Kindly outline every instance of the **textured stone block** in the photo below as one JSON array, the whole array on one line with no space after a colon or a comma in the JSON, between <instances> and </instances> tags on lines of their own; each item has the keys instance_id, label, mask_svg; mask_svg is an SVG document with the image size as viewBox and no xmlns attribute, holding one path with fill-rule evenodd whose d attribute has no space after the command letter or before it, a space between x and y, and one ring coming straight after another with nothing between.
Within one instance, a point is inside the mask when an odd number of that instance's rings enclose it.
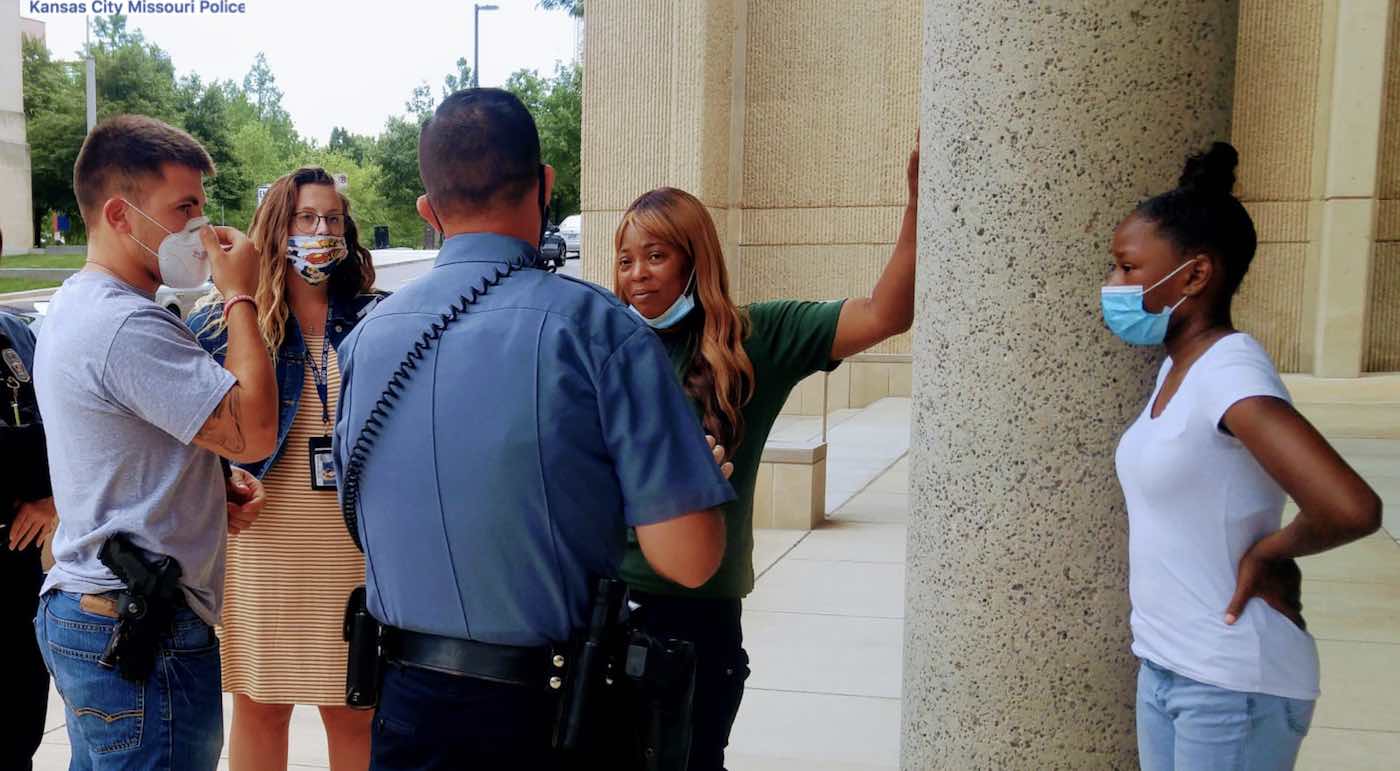
<instances>
[{"instance_id":1,"label":"textured stone block","mask_svg":"<svg viewBox=\"0 0 1400 771\"><path fill-rule=\"evenodd\" d=\"M1311 372L1322 377L1357 377L1363 369L1365 334L1365 316L1370 294L1372 239L1376 209L1374 199L1330 199L1323 203L1323 225L1319 257L1318 308Z\"/></svg>"},{"instance_id":2,"label":"textured stone block","mask_svg":"<svg viewBox=\"0 0 1400 771\"><path fill-rule=\"evenodd\" d=\"M899 397L912 397L912 362L896 363L890 365L890 396Z\"/></svg>"},{"instance_id":3,"label":"textured stone block","mask_svg":"<svg viewBox=\"0 0 1400 771\"><path fill-rule=\"evenodd\" d=\"M844 364L828 375L828 395L827 400L828 412L851 407L850 399L851 385L851 366Z\"/></svg>"},{"instance_id":4,"label":"textured stone block","mask_svg":"<svg viewBox=\"0 0 1400 771\"><path fill-rule=\"evenodd\" d=\"M825 479L826 457L822 458L811 463L785 463L773 464L773 527L779 529L810 530L825 518Z\"/></svg>"},{"instance_id":5,"label":"textured stone block","mask_svg":"<svg viewBox=\"0 0 1400 771\"><path fill-rule=\"evenodd\" d=\"M1323 64L1321 44L1325 17L1323 0L1294 0L1283 4L1274 0L1242 0L1239 6L1238 67L1236 72L1232 140L1241 152L1238 193L1246 200L1277 201L1307 200L1311 195L1314 166L1313 137L1317 129L1319 81Z\"/></svg>"},{"instance_id":6,"label":"textured stone block","mask_svg":"<svg viewBox=\"0 0 1400 771\"><path fill-rule=\"evenodd\" d=\"M891 395L890 380L890 365L882 362L858 362L847 363L851 370L850 406L854 408L865 407L879 400Z\"/></svg>"},{"instance_id":7,"label":"textured stone block","mask_svg":"<svg viewBox=\"0 0 1400 771\"><path fill-rule=\"evenodd\" d=\"M755 528L774 528L773 510L774 504L774 463L760 463L759 471L755 486L753 514Z\"/></svg>"},{"instance_id":8,"label":"textured stone block","mask_svg":"<svg viewBox=\"0 0 1400 771\"><path fill-rule=\"evenodd\" d=\"M1307 243L1267 243L1260 245L1233 305L1234 322L1239 329L1248 332L1260 341L1282 372L1300 372L1310 367L1303 362L1301 344Z\"/></svg>"},{"instance_id":9,"label":"textured stone block","mask_svg":"<svg viewBox=\"0 0 1400 771\"><path fill-rule=\"evenodd\" d=\"M919 6L908 0L872 0L853 7L824 0L794 0L783 2L749 0L747 28L743 204L747 208L904 205L904 162L918 122L919 42Z\"/></svg>"},{"instance_id":10,"label":"textured stone block","mask_svg":"<svg viewBox=\"0 0 1400 771\"><path fill-rule=\"evenodd\" d=\"M1365 370L1372 373L1391 372L1400 372L1400 242L1375 243L1369 304Z\"/></svg>"}]
</instances>

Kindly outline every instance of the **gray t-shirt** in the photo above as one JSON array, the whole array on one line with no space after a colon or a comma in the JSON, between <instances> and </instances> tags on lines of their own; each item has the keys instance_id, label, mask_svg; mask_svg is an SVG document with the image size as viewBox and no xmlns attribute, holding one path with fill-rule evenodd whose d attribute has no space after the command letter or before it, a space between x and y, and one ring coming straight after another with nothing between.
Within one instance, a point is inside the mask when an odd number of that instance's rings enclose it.
<instances>
[{"instance_id":1,"label":"gray t-shirt","mask_svg":"<svg viewBox=\"0 0 1400 771\"><path fill-rule=\"evenodd\" d=\"M198 345L190 330L148 296L104 273L85 271L70 277L55 295L41 331L35 357L35 390L44 417L54 497L60 522L53 544L54 563L41 592L57 589L82 593L101 593L123 586L98 559L98 550L110 535L125 532L139 549L175 558L182 568L185 593L192 609L210 624L216 622L222 598L227 522L226 489L217 455L190 443L236 380Z\"/></svg>"}]
</instances>

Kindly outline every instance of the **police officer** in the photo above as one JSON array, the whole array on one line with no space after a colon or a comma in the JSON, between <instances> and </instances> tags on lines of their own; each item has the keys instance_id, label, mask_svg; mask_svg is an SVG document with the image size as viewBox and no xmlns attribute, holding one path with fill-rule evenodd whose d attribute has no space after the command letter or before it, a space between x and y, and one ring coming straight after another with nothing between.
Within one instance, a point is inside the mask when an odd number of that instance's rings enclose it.
<instances>
[{"instance_id":1,"label":"police officer","mask_svg":"<svg viewBox=\"0 0 1400 771\"><path fill-rule=\"evenodd\" d=\"M33 625L43 579L41 550L57 523L51 495L43 430L34 396L31 375L35 338L22 319L0 310L0 665L5 669L7 717L0 721L0 769L29 769L43 734L48 692L48 675L37 645Z\"/></svg>"},{"instance_id":2,"label":"police officer","mask_svg":"<svg viewBox=\"0 0 1400 771\"><path fill-rule=\"evenodd\" d=\"M680 584L697 587L712 575L723 553L724 527L714 508L734 498L654 333L599 287L542 270L537 251L555 171L542 164L535 122L516 97L499 89L470 89L448 96L421 130L418 164L426 191L417 209L446 239L432 270L378 305L341 345L342 391L336 434L336 456L343 494L358 516L357 530L365 549L369 611L385 625L386 670L372 737L373 769L574 768L580 761L550 748L558 696L551 691L545 656L585 628L594 578L614 575L631 525L653 567ZM604 767L627 768L619 759Z\"/></svg>"}]
</instances>

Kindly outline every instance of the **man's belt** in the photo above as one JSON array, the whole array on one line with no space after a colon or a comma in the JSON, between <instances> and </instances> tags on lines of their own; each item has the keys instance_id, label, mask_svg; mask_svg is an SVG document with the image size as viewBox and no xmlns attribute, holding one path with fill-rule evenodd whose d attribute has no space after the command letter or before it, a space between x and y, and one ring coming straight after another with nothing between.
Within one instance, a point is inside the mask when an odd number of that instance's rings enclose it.
<instances>
[{"instance_id":1,"label":"man's belt","mask_svg":"<svg viewBox=\"0 0 1400 771\"><path fill-rule=\"evenodd\" d=\"M450 675L533 688L559 690L567 677L565 655L548 647L519 647L491 644L410 631L386 626L384 630L384 653L386 660L403 665Z\"/></svg>"}]
</instances>

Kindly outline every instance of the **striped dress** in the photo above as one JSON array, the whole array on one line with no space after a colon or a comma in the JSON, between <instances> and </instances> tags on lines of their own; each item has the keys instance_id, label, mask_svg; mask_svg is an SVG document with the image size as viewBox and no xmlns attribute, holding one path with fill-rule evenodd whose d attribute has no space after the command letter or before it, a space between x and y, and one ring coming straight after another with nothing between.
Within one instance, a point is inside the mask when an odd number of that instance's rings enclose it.
<instances>
[{"instance_id":1,"label":"striped dress","mask_svg":"<svg viewBox=\"0 0 1400 771\"><path fill-rule=\"evenodd\" d=\"M309 439L326 435L311 366L306 368L300 402L281 456L263 478L266 496L265 508L252 526L229 539L225 602L220 629L223 689L266 704L344 705L347 649L341 635L343 614L350 591L364 582L364 561L347 534L334 491L312 491L309 482ZM340 377L333 347L327 357L329 413L334 420ZM319 359L323 337L304 335L308 352Z\"/></svg>"}]
</instances>

